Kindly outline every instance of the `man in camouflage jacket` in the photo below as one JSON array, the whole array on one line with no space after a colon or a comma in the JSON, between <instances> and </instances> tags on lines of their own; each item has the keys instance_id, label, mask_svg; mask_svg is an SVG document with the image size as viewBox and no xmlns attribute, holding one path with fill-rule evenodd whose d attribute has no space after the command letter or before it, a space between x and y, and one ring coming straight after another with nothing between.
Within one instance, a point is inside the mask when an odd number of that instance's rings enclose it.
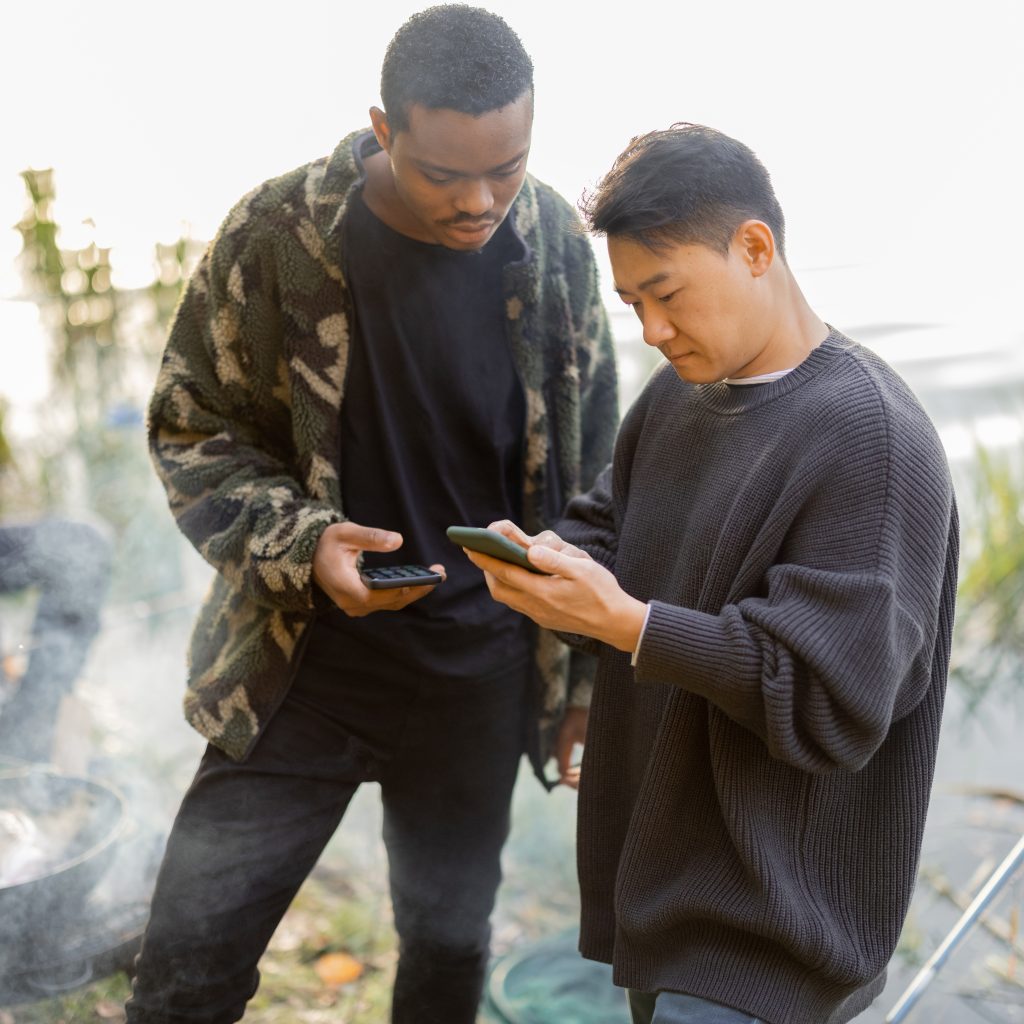
<instances>
[{"instance_id":1,"label":"man in camouflage jacket","mask_svg":"<svg viewBox=\"0 0 1024 1024\"><path fill-rule=\"evenodd\" d=\"M352 224L380 218L373 231L398 231L397 247L440 241L414 257L431 265L451 249L483 263L501 229L502 259L494 262L489 351L505 355L506 394L516 393L518 432L507 433L500 408L492 418L517 454L502 463L507 497L534 533L556 520L569 498L589 486L609 461L619 415L612 341L590 244L568 202L525 172L533 109L532 65L504 21L478 9L446 4L411 18L389 46L381 92L389 113L371 107L374 139L366 130L345 137L331 155L259 186L231 211L193 276L174 320L148 415L151 453L180 528L217 572L191 639L186 716L211 744L171 832L127 1014L132 1024L235 1021L256 987L255 961L358 784L376 777L365 749L342 771L337 765L356 748L345 739L347 688L368 665L361 697L376 701L389 690L387 635L380 659L352 654L346 622L380 609L400 610L421 594L364 590L353 599L326 568L334 538L345 532L348 552L394 550L376 524L349 521L343 496L359 481L344 469L346 401L366 394L347 389L354 353L366 352L367 315L355 322L360 268L376 256L384 279L396 275L371 247L346 247ZM487 655L502 675L459 690L446 716L412 703L411 733L450 731L452 745L427 736L423 765L405 750L405 775L427 778L424 801L402 790L408 812L402 836L396 830L398 799L382 788L395 920L402 941L392 1020L471 1022L479 999L515 764L525 748L541 781L547 759L557 752L561 778L571 784L567 751L585 726L594 663L513 615L518 663L502 666L504 653ZM388 66L416 89L502 65L509 51L529 74L504 88L477 80L403 103L387 99ZM297 727L313 650L325 614L343 618L318 708ZM485 450L458 463L467 441L456 431L441 439L456 495L476 468L490 469L499 459ZM439 675L463 635L444 625L454 638L423 672L432 693L448 685ZM475 356L475 322L451 343ZM459 308L443 291L434 297L438 314ZM440 406L450 398L443 390L412 396ZM342 732L309 733L327 719L340 721ZM403 619L385 619L400 647ZM480 750L480 767L451 767ZM477 380L467 369L460 384L472 394ZM391 394L391 409L409 404L409 395ZM479 605L505 614L482 590ZM500 773L490 746L505 746ZM455 372L472 362L445 355ZM483 53L497 39L497 58ZM483 718L472 709L490 700Z\"/></svg>"},{"instance_id":2,"label":"man in camouflage jacket","mask_svg":"<svg viewBox=\"0 0 1024 1024\"><path fill-rule=\"evenodd\" d=\"M291 668L301 654L303 634L314 613L312 555L326 525L344 520L337 463L339 419L348 356L350 300L342 274L339 236L349 194L359 178L352 142L364 130L344 138L331 155L259 186L232 210L193 276L175 318L149 410L149 435L154 461L180 529L218 572L192 635L185 713L192 726L235 759L245 759L288 689ZM565 502L592 482L608 462L618 420L616 379L611 339L589 242L575 231L575 213L553 190L528 175L509 215L531 254L529 262L508 268L506 308L508 335L528 401L523 481L524 528L538 532L557 518ZM548 631L538 631L535 662L540 692L531 760L540 775L566 706L588 706L593 663L569 650Z\"/></svg>"}]
</instances>

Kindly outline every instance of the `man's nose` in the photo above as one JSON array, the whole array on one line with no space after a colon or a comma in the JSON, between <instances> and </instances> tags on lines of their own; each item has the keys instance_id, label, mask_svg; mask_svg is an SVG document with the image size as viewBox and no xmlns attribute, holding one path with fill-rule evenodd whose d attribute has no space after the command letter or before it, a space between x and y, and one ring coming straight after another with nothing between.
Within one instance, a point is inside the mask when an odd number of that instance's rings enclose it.
<instances>
[{"instance_id":1,"label":"man's nose","mask_svg":"<svg viewBox=\"0 0 1024 1024\"><path fill-rule=\"evenodd\" d=\"M493 195L486 181L482 179L478 180L469 179L464 182L455 199L455 205L459 212L474 217L482 217L490 211L494 204Z\"/></svg>"},{"instance_id":2,"label":"man's nose","mask_svg":"<svg viewBox=\"0 0 1024 1024\"><path fill-rule=\"evenodd\" d=\"M644 342L653 347L657 347L674 337L676 331L670 319L660 311L647 309L643 313L642 319L643 335Z\"/></svg>"}]
</instances>

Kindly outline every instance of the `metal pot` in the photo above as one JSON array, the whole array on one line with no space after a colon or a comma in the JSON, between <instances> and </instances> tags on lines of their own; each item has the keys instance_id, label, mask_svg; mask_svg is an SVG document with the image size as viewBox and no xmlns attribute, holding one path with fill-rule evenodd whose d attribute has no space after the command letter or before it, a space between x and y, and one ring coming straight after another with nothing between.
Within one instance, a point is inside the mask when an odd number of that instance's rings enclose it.
<instances>
[{"instance_id":1,"label":"metal pot","mask_svg":"<svg viewBox=\"0 0 1024 1024\"><path fill-rule=\"evenodd\" d=\"M0 810L19 816L17 820L50 827L48 855L37 857L37 863L20 873L13 884L0 885L0 971L32 954L30 949L56 930L74 925L80 918L88 895L109 866L128 818L125 803L120 794L108 786L91 780L65 775L43 767L31 766L0 772Z\"/></svg>"}]
</instances>

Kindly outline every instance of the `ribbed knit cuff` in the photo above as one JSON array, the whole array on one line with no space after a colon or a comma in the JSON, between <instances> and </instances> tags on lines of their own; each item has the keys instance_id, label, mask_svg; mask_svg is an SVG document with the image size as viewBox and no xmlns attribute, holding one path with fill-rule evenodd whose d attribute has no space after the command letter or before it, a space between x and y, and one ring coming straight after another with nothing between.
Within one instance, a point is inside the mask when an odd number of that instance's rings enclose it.
<instances>
[{"instance_id":1,"label":"ribbed knit cuff","mask_svg":"<svg viewBox=\"0 0 1024 1024\"><path fill-rule=\"evenodd\" d=\"M635 678L638 683L671 683L710 699L728 712L740 708L759 687L761 674L758 653L752 649L747 637L735 634L728 617L712 615L652 600L635 669Z\"/></svg>"},{"instance_id":2,"label":"ribbed knit cuff","mask_svg":"<svg viewBox=\"0 0 1024 1024\"><path fill-rule=\"evenodd\" d=\"M651 612L651 606L648 602L644 620L636 646L631 658L631 666L636 667L644 635Z\"/></svg>"}]
</instances>

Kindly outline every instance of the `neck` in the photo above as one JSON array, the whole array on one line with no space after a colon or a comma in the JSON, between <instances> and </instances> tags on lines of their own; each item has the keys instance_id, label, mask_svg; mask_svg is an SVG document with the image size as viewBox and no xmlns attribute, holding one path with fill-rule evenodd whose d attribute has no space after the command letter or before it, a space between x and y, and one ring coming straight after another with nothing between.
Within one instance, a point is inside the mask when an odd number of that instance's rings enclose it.
<instances>
[{"instance_id":1,"label":"neck","mask_svg":"<svg viewBox=\"0 0 1024 1024\"><path fill-rule=\"evenodd\" d=\"M829 328L811 308L792 274L786 267L784 277L779 283L779 292L775 308L774 323L766 349L772 353L767 363L758 369L758 374L793 368L804 361L810 353L822 343L829 334Z\"/></svg>"},{"instance_id":2,"label":"neck","mask_svg":"<svg viewBox=\"0 0 1024 1024\"><path fill-rule=\"evenodd\" d=\"M397 191L389 155L384 150L380 150L365 159L366 180L363 189L363 200L371 211L392 230L418 241L431 242L436 241L411 213Z\"/></svg>"}]
</instances>

